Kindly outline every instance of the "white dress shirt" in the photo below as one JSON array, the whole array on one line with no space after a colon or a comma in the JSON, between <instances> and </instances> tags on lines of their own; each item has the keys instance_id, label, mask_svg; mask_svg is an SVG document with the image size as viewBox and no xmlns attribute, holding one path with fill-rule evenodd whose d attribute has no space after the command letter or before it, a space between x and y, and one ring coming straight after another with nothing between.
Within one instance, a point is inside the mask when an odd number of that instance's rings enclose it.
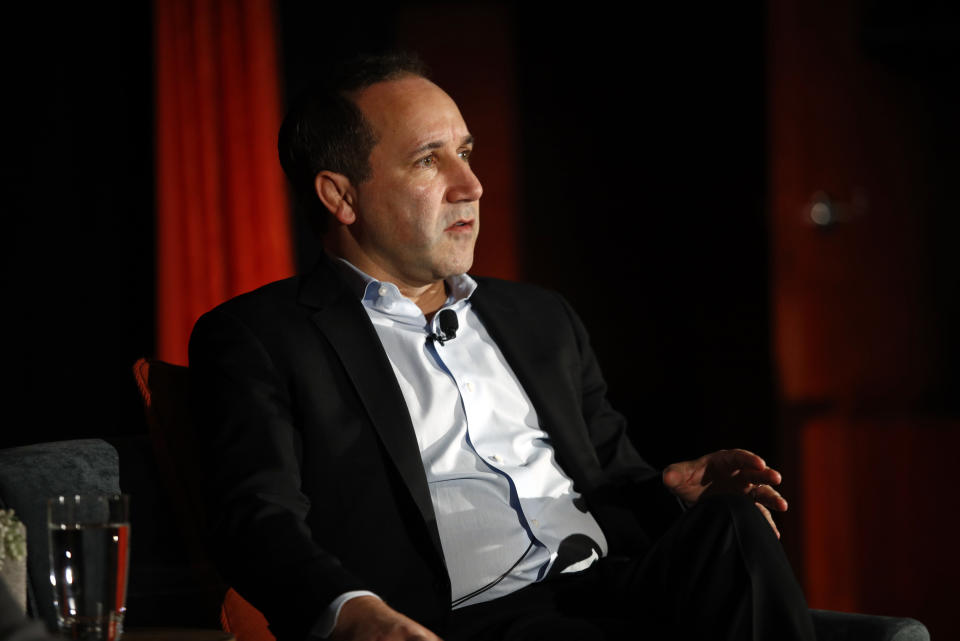
<instances>
[{"instance_id":1,"label":"white dress shirt","mask_svg":"<svg viewBox=\"0 0 960 641\"><path fill-rule=\"evenodd\" d=\"M473 310L469 299L478 284L466 274L446 279L448 298L443 307L456 313L459 325L455 338L442 344L428 337L439 330L439 310L428 323L420 308L393 284L375 280L341 259L343 274L355 287L382 343L403 394L419 444L451 584L454 608L496 599L543 578L556 562L563 563L553 571L582 571L607 552L607 541L593 517L575 503L580 496L556 462L549 435L540 429L536 411L504 357ZM344 594L330 606L331 631L339 608L350 597L369 592ZM567 540L562 555L559 545ZM582 545L568 546L575 539Z\"/></svg>"}]
</instances>

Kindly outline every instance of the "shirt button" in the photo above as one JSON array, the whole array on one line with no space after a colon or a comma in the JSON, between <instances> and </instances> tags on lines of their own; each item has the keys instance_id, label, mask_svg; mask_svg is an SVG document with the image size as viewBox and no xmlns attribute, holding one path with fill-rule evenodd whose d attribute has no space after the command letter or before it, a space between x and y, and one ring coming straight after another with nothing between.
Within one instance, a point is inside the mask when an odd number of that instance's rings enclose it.
<instances>
[{"instance_id":1,"label":"shirt button","mask_svg":"<svg viewBox=\"0 0 960 641\"><path fill-rule=\"evenodd\" d=\"M386 296L388 292L388 290L385 286L381 286L378 291L379 296Z\"/></svg>"},{"instance_id":2,"label":"shirt button","mask_svg":"<svg viewBox=\"0 0 960 641\"><path fill-rule=\"evenodd\" d=\"M474 387L472 383L470 382L466 382L464 386L465 388L468 392L472 392L474 391Z\"/></svg>"},{"instance_id":3,"label":"shirt button","mask_svg":"<svg viewBox=\"0 0 960 641\"><path fill-rule=\"evenodd\" d=\"M498 455L495 454L488 457L491 460L495 462L502 462L502 458Z\"/></svg>"},{"instance_id":4,"label":"shirt button","mask_svg":"<svg viewBox=\"0 0 960 641\"><path fill-rule=\"evenodd\" d=\"M531 521L530 521L533 526L539 526L539 521L536 519L531 519Z\"/></svg>"}]
</instances>

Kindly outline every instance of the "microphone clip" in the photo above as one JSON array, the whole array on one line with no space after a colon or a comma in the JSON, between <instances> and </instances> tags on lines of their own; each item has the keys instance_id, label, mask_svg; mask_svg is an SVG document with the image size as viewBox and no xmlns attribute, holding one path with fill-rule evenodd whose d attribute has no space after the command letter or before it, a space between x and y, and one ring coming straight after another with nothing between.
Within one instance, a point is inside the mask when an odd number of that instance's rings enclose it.
<instances>
[{"instance_id":1,"label":"microphone clip","mask_svg":"<svg viewBox=\"0 0 960 641\"><path fill-rule=\"evenodd\" d=\"M439 342L441 346L447 341L455 338L459 327L458 319L455 312L450 309L445 309L439 312L437 319L438 332L428 334L428 340Z\"/></svg>"}]
</instances>

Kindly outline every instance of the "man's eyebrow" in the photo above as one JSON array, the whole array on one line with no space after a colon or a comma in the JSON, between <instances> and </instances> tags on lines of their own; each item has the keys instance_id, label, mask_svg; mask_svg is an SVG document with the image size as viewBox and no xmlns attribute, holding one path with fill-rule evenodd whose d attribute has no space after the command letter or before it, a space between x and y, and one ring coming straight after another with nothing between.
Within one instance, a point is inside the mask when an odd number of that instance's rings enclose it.
<instances>
[{"instance_id":1,"label":"man's eyebrow","mask_svg":"<svg viewBox=\"0 0 960 641\"><path fill-rule=\"evenodd\" d=\"M410 155L415 156L426 151L430 151L441 148L446 144L440 141L433 141L424 144L412 151ZM474 145L474 137L471 135L467 135L460 142L459 146L470 145Z\"/></svg>"}]
</instances>

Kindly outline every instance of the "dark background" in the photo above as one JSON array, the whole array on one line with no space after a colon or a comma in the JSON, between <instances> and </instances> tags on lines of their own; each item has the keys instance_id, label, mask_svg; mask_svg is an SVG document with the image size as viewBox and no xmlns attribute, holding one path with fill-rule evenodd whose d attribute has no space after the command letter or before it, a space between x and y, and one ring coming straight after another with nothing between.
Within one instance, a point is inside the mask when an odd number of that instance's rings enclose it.
<instances>
[{"instance_id":1,"label":"dark background","mask_svg":"<svg viewBox=\"0 0 960 641\"><path fill-rule=\"evenodd\" d=\"M149 3L115 3L96 5L20 3L4 12L2 61L6 100L5 132L3 289L5 293L3 402L8 415L1 437L5 445L86 435L117 435L145 430L130 371L134 358L150 353L153 345L153 221L151 32Z\"/></svg>"},{"instance_id":2,"label":"dark background","mask_svg":"<svg viewBox=\"0 0 960 641\"><path fill-rule=\"evenodd\" d=\"M748 2L697 8L671 3L644 5L638 15L603 2L564 12L552 4L451 3L332 4L280 1L277 11L282 86L289 97L307 83L317 64L358 51L381 50L420 39L428 52L435 37L473 51L488 36L462 19L472 11L495 12L507 35L517 134L509 151L517 172L515 227L520 277L563 292L584 318L609 383L611 402L631 419L632 437L656 466L730 445L753 449L790 473L800 467L795 448L803 422L841 405L858 417L892 409L950 422L960 417L960 274L958 214L960 21L949 3L849 0L840 3ZM141 403L130 369L135 359L155 353L152 9L146 2L8 8L2 29L6 105L3 288L4 420L0 446L88 436L105 436L118 445L139 504L159 503ZM825 274L873 270L881 289L900 272L896 259L905 249L917 257L903 286L922 307L923 371L915 373L863 349L860 360L894 383L862 395L855 381L834 395L793 394L783 385L786 369L777 359L775 301L784 288L781 217L771 185L784 150L771 139L771 125L790 125L783 111L771 112L773 83L802 66L769 56L780 38L795 38L792 54L803 59L833 46L862 59L890 92L880 97L856 76L842 92L818 95L819 74L830 75L832 61L818 62L813 76L796 79L800 94L841 106L854 95L861 110L832 130L800 132L829 151L832 135L862 126L869 148L859 172L881 187L870 194L872 204L887 201L878 165L907 175L910 207L895 213L910 221L911 235L874 232L854 247L870 247L870 258L843 249L848 227L825 229L811 241L807 262L827 261ZM179 555L175 535L153 524L138 531L134 554L150 552L154 570ZM883 337L885 318L840 297L837 304L804 308L812 319L855 319ZM844 140L837 140L838 154L807 157L798 168L823 164L825 176L845 170ZM318 247L300 219L295 222L298 266L309 266ZM926 514L954 514L958 504L947 488L931 481L938 502ZM410 27L411 15L449 16L442 34ZM891 111L899 115L895 132L862 124ZM856 15L851 29L833 29L832 15ZM910 140L912 155L898 156L886 141ZM148 579L174 594L178 577ZM774 6L797 14L784 21L769 20ZM792 499L802 491L789 475L783 491ZM903 399L890 389L922 379ZM885 466L875 461L856 473L862 478ZM798 562L803 551L787 537L786 546ZM812 282L810 300L831 285ZM504 240L481 235L481 250ZM478 168L486 151L478 139ZM807 104L787 106L801 116Z\"/></svg>"}]
</instances>

